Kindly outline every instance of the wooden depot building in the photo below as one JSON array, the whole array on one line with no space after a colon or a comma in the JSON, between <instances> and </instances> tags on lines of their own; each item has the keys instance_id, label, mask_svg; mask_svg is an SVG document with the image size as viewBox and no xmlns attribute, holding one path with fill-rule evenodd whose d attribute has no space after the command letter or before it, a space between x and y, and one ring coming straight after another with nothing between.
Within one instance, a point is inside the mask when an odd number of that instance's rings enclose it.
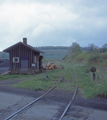
<instances>
[{"instance_id":1,"label":"wooden depot building","mask_svg":"<svg viewBox=\"0 0 107 120\"><path fill-rule=\"evenodd\" d=\"M2 51L4 52L8 52L9 54L9 68L12 74L13 73L33 73L41 71L41 67L42 61L43 56L40 56L40 53L45 53L41 51L40 51L33 47L27 44L27 38L23 38L23 42L19 42Z\"/></svg>"}]
</instances>

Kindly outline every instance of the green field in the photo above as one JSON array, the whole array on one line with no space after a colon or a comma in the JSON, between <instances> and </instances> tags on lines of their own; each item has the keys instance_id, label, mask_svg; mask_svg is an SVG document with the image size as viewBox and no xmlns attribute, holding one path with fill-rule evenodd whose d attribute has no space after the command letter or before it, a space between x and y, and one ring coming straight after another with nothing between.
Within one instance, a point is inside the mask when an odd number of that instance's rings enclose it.
<instances>
[{"instance_id":1,"label":"green field","mask_svg":"<svg viewBox=\"0 0 107 120\"><path fill-rule=\"evenodd\" d=\"M61 47L57 48L37 48L40 50L46 53L41 55L45 56L44 57L44 59L49 59L47 60L52 59L59 59L60 60L64 58L64 57L68 52L68 47L64 48L59 48Z\"/></svg>"}]
</instances>

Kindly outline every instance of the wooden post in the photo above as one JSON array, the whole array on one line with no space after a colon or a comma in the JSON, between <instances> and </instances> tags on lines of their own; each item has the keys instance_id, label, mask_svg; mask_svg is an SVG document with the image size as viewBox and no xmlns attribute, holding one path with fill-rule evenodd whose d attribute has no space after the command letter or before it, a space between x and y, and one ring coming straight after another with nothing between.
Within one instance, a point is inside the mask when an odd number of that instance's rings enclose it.
<instances>
[{"instance_id":1,"label":"wooden post","mask_svg":"<svg viewBox=\"0 0 107 120\"><path fill-rule=\"evenodd\" d=\"M93 81L95 81L95 73L93 71Z\"/></svg>"},{"instance_id":2,"label":"wooden post","mask_svg":"<svg viewBox=\"0 0 107 120\"><path fill-rule=\"evenodd\" d=\"M30 62L31 71L32 73L32 49L31 51L31 64Z\"/></svg>"},{"instance_id":3,"label":"wooden post","mask_svg":"<svg viewBox=\"0 0 107 120\"><path fill-rule=\"evenodd\" d=\"M37 70L39 70L39 58L38 54L36 58L37 60Z\"/></svg>"},{"instance_id":4,"label":"wooden post","mask_svg":"<svg viewBox=\"0 0 107 120\"><path fill-rule=\"evenodd\" d=\"M21 60L20 49L20 44L19 47L19 73L20 71L21 64Z\"/></svg>"}]
</instances>

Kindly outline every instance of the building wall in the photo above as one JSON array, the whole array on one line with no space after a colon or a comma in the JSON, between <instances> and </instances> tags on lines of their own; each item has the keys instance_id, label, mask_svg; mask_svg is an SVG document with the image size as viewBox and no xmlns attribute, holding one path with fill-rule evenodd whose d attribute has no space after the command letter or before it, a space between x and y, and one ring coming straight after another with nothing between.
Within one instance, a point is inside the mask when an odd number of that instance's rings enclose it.
<instances>
[{"instance_id":1,"label":"building wall","mask_svg":"<svg viewBox=\"0 0 107 120\"><path fill-rule=\"evenodd\" d=\"M10 49L9 56L10 61L9 64L10 68L12 72L13 73L28 72L29 73L30 72L31 73L35 70L39 70L38 64L40 63L38 61L39 57L39 53L37 53L30 49L22 45L18 45L20 46L17 46L11 50ZM13 63L13 57L19 57L19 63ZM34 59L35 58L36 55L36 63ZM33 68L34 63L35 65ZM26 65L27 64L29 65Z\"/></svg>"}]
</instances>

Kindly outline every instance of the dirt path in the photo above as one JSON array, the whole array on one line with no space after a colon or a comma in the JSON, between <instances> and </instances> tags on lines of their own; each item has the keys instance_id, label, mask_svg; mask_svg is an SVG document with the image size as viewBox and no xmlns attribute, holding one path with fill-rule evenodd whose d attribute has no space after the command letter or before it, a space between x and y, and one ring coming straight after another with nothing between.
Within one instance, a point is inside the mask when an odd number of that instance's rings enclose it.
<instances>
[{"instance_id":1,"label":"dirt path","mask_svg":"<svg viewBox=\"0 0 107 120\"><path fill-rule=\"evenodd\" d=\"M64 109L67 104L68 103L53 100L49 100L43 99L34 104L28 109L25 110L20 114L11 120L30 120L28 119L35 120L58 120L58 119L62 113ZM35 99L35 97L31 97L22 95L17 95L9 93L6 93L0 92L0 97L1 95L0 102L0 120L3 120L21 108L27 104ZM107 120L107 111L95 109L91 107L89 107L77 105L72 104L69 110L63 120Z\"/></svg>"},{"instance_id":2,"label":"dirt path","mask_svg":"<svg viewBox=\"0 0 107 120\"><path fill-rule=\"evenodd\" d=\"M37 97L46 92L47 91L38 91L23 89L11 87L11 85L16 84L20 82L28 80L29 79L21 79L23 80L17 79L14 79L10 80L6 80L0 81L0 92L11 93L18 95L23 95L31 97ZM101 109L107 110L107 100L106 98L102 98L88 99L84 99L81 95L77 95L74 102L73 103L73 104L78 105L91 107ZM60 90L54 90L45 97L42 99L47 100L49 100L58 101L66 103L71 99L72 93Z\"/></svg>"},{"instance_id":3,"label":"dirt path","mask_svg":"<svg viewBox=\"0 0 107 120\"><path fill-rule=\"evenodd\" d=\"M2 118L3 118L7 116L12 112L15 111L29 102L38 97L46 91L36 91L24 89L15 88L10 86L10 85L15 84L28 79L18 80L18 79L16 80L6 80L0 81L0 92L1 92L0 96L3 96L1 97L0 98L0 104L3 105L4 100L6 104L4 104L4 106L0 107L0 117L2 114ZM84 118L81 120L92 120L88 118L93 116L95 115L98 116L97 113L97 112L99 113L100 111L100 116L105 116L107 117L105 112L107 109L107 99L102 98L90 99L85 99L80 96L82 95L77 95L74 102L73 100L73 102L72 106L68 112L66 117L63 119L68 120L75 120L78 118ZM53 109L51 112L54 114L48 113L51 115L47 117L53 120L57 120L57 119L63 111L65 107L71 98L72 94L72 93L64 91L58 90L54 90L46 96L42 98L38 103L34 105L38 105L38 108L35 108L39 111L42 111L41 106L42 105L44 110L46 107L48 111L49 108L50 110ZM32 113L32 119L36 118L35 117L34 115L35 107L32 107L30 111L28 109L28 111L26 110L25 114L19 116L22 119L24 120L28 114ZM8 97L11 95L15 96L14 97L16 99L12 99L13 97ZM38 115L38 119L35 120L42 120ZM42 117L47 119L48 120L44 114ZM93 113L93 110L95 114L91 114ZM72 114L71 111L74 111ZM84 111L87 111L85 114ZM19 117L18 116L17 120L19 119ZM51 106L51 107L48 106L52 105ZM1 99L2 97L3 99ZM10 103L9 101L10 99ZM103 109L103 113L102 111ZM44 118L43 120L45 120ZM96 118L95 120L97 120ZM106 120L105 118L104 120ZM3 97L4 95L4 98ZM6 114L3 114L4 113ZM104 115L103 114L104 112Z\"/></svg>"}]
</instances>

